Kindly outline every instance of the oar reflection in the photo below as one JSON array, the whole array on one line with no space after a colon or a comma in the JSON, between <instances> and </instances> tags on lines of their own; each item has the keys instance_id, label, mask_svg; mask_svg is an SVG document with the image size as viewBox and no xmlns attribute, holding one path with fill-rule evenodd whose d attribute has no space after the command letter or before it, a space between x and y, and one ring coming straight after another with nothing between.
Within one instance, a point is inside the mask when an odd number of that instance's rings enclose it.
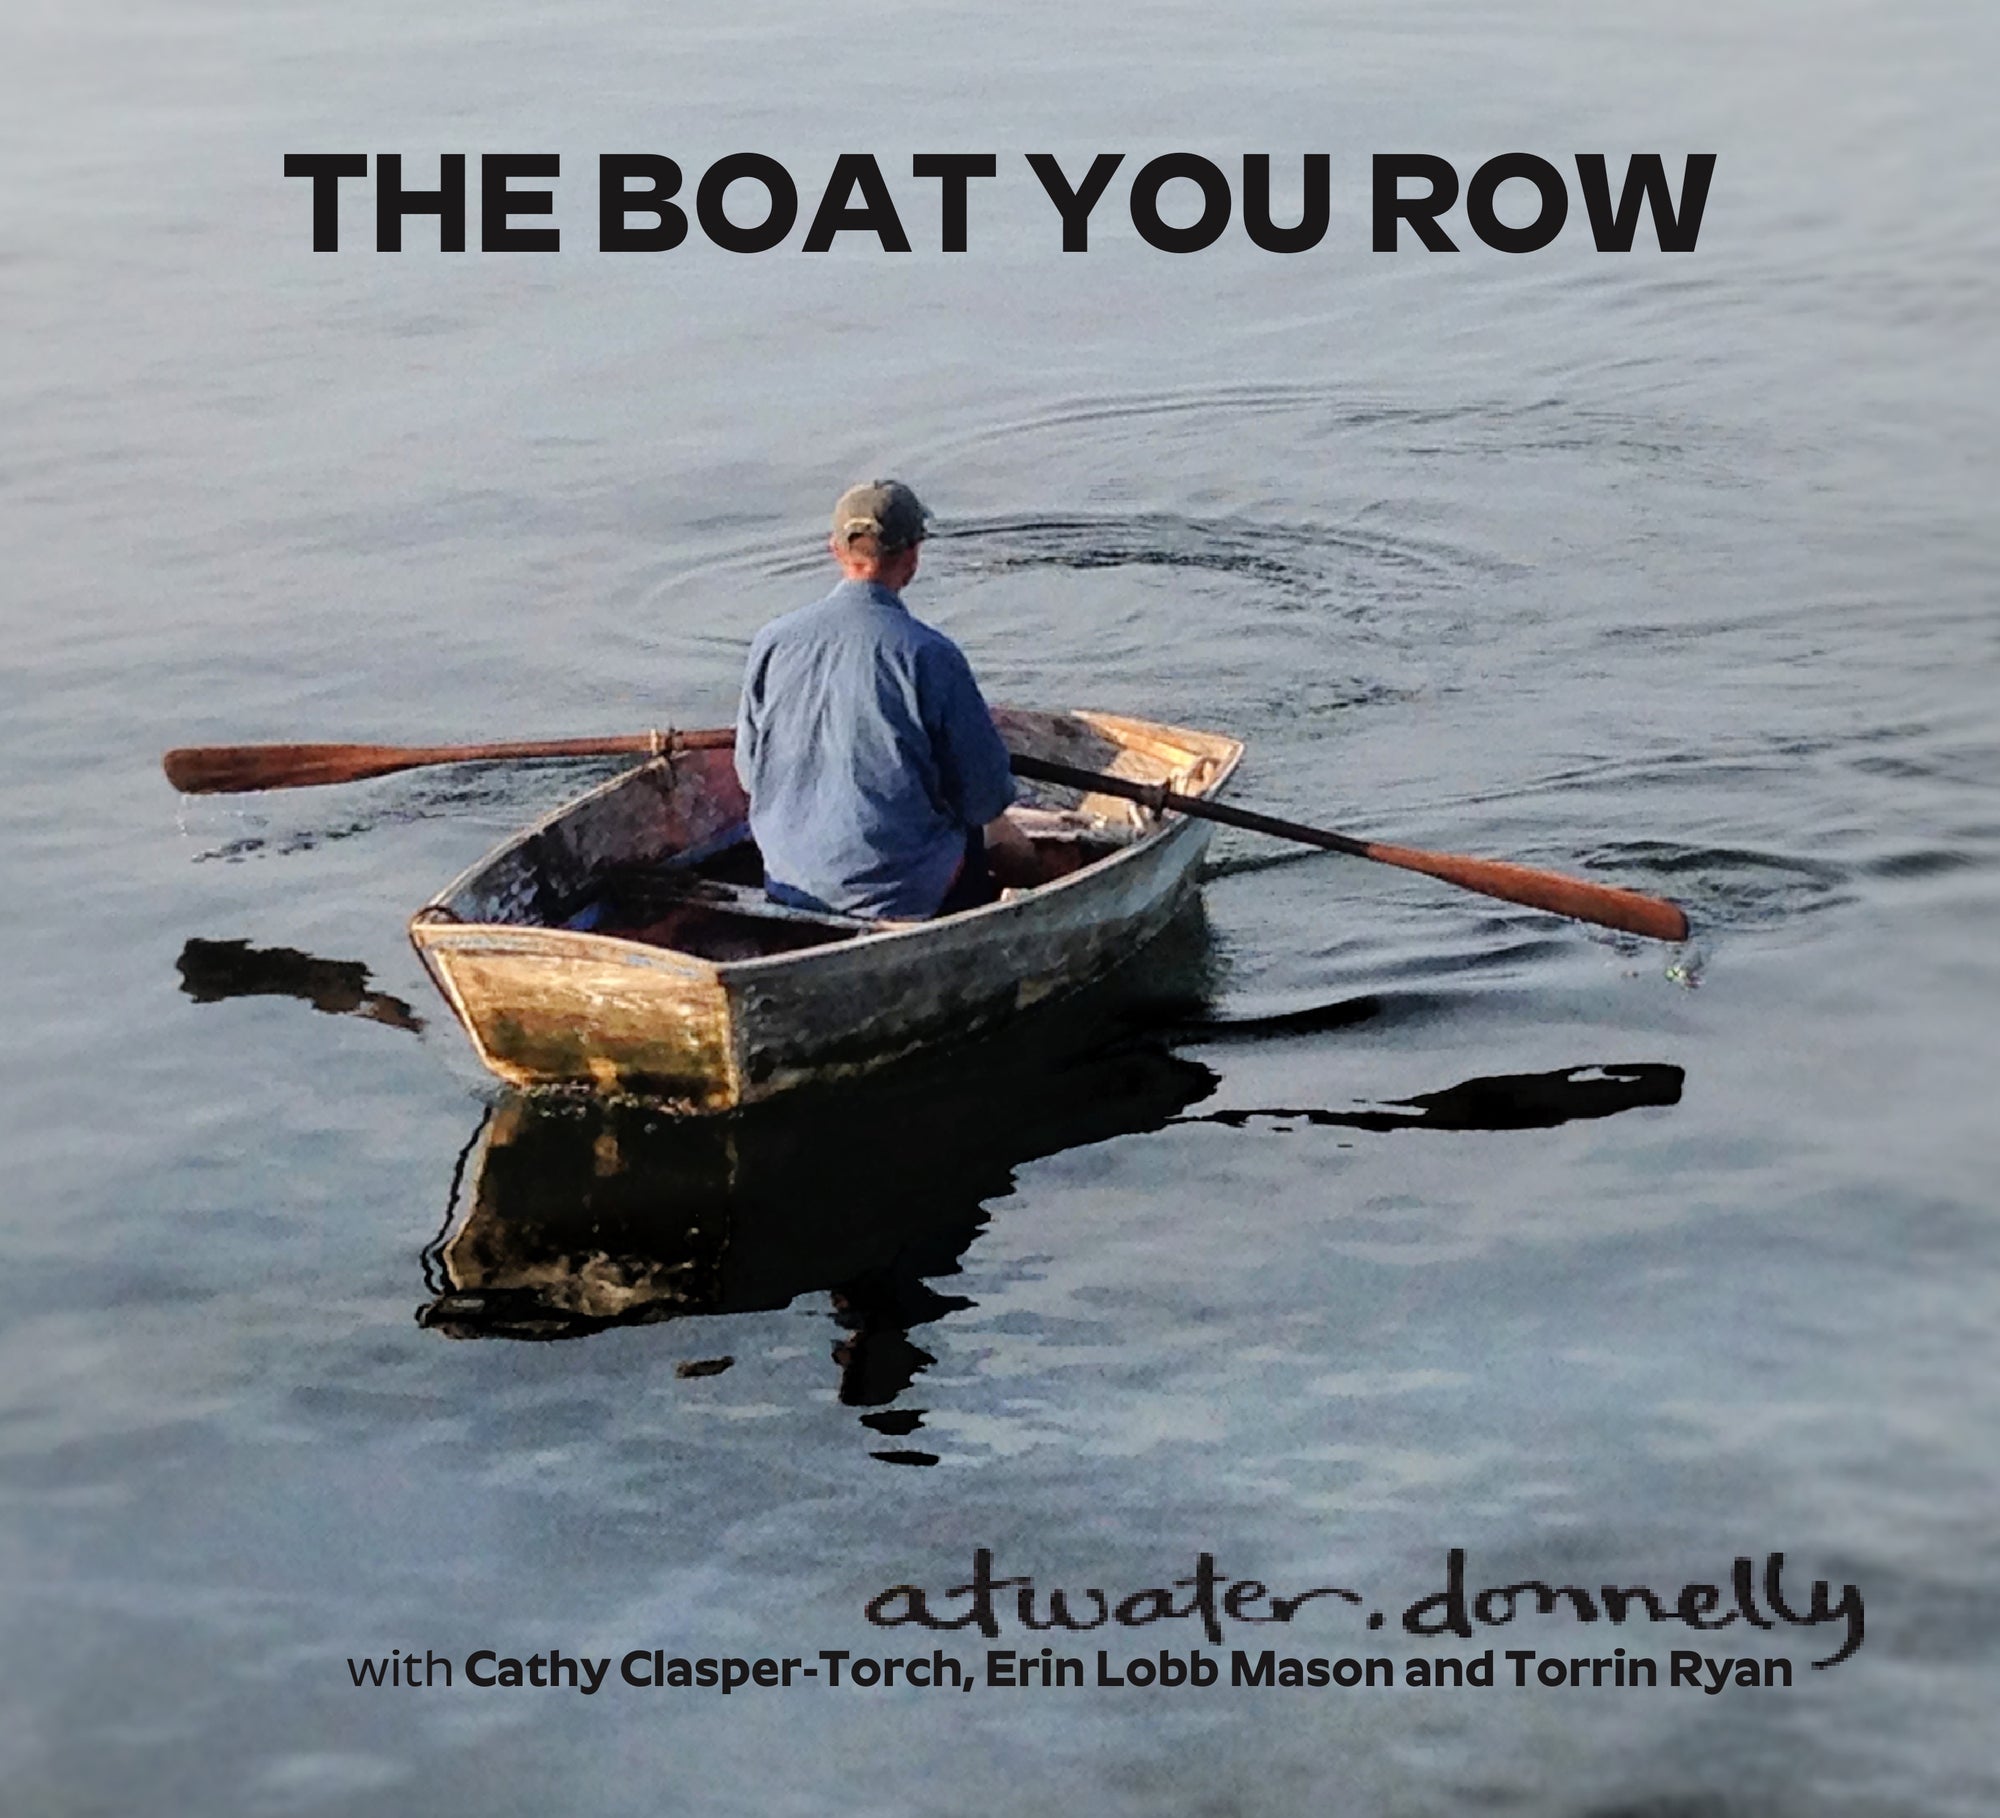
<instances>
[{"instance_id":1,"label":"oar reflection","mask_svg":"<svg viewBox=\"0 0 2000 1818\"><path fill-rule=\"evenodd\" d=\"M1243 1129L1264 1121L1385 1131L1413 1128L1459 1131L1504 1131L1552 1128L1568 1122L1605 1117L1636 1108L1671 1106L1680 1100L1685 1073L1677 1066L1658 1063L1617 1063L1534 1074L1504 1075L1472 1079L1444 1090L1344 1111L1313 1107L1233 1108L1178 1117L1176 1123L1212 1123Z\"/></svg>"},{"instance_id":2,"label":"oar reflection","mask_svg":"<svg viewBox=\"0 0 2000 1818\"><path fill-rule=\"evenodd\" d=\"M237 997L283 995L303 1000L324 1013L353 1015L413 1032L421 1031L424 1023L407 1001L371 988L370 972L362 962L329 960L288 947L257 948L245 940L212 940L196 937L187 940L177 962L183 992L198 1003L213 1003Z\"/></svg>"}]
</instances>

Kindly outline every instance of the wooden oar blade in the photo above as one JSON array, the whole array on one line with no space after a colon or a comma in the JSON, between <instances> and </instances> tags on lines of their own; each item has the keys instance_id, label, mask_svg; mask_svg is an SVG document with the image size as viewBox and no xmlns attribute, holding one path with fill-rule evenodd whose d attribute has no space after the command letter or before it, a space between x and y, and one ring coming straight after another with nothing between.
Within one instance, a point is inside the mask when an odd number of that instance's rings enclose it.
<instances>
[{"instance_id":1,"label":"wooden oar blade","mask_svg":"<svg viewBox=\"0 0 2000 1818\"><path fill-rule=\"evenodd\" d=\"M1603 885L1519 864L1368 842L1367 857L1429 875L1474 891L1579 920L1604 925L1650 938L1677 943L1687 940L1690 927L1685 913L1672 902L1620 887Z\"/></svg>"},{"instance_id":2,"label":"wooden oar blade","mask_svg":"<svg viewBox=\"0 0 2000 1818\"><path fill-rule=\"evenodd\" d=\"M392 773L429 761L429 752L402 747L337 744L278 744L274 745L179 748L166 753L162 763L171 785L185 793L244 792L343 783Z\"/></svg>"},{"instance_id":3,"label":"wooden oar blade","mask_svg":"<svg viewBox=\"0 0 2000 1818\"><path fill-rule=\"evenodd\" d=\"M1126 797L1158 810L1163 808L1419 872L1472 891L1659 940L1678 943L1689 938L1689 923L1682 909L1667 900L1506 861L1487 860L1363 840L1202 798L1182 795L1157 784L1144 784L1016 754L1012 766L1022 776Z\"/></svg>"}]
</instances>

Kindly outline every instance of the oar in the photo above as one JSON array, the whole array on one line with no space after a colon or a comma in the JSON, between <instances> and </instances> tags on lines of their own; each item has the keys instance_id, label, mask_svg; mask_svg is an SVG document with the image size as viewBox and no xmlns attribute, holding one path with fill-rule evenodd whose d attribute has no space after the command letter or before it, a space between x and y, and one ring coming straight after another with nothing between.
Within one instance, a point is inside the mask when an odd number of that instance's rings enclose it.
<instances>
[{"instance_id":1,"label":"oar","mask_svg":"<svg viewBox=\"0 0 2000 1818\"><path fill-rule=\"evenodd\" d=\"M168 781L185 793L243 792L352 782L424 766L470 762L631 755L665 755L677 750L726 748L735 742L732 729L658 732L594 738L459 746L411 747L353 744L290 744L180 748L166 752L163 762Z\"/></svg>"},{"instance_id":2,"label":"oar","mask_svg":"<svg viewBox=\"0 0 2000 1818\"><path fill-rule=\"evenodd\" d=\"M1172 791L1161 784L1145 784L1017 754L1012 757L1012 769L1022 777L1130 799L1157 811L1168 810L1419 872L1475 892L1664 941L1683 942L1690 932L1687 917L1679 907L1664 899L1522 865L1363 840Z\"/></svg>"},{"instance_id":3,"label":"oar","mask_svg":"<svg viewBox=\"0 0 2000 1818\"><path fill-rule=\"evenodd\" d=\"M1663 899L1521 865L1368 841L1108 775L1015 753L1011 768L1023 777L1131 799L1157 811L1170 810L1423 873L1476 892L1666 941L1687 939L1688 919L1677 906ZM164 755L168 780L185 793L264 790L351 782L430 765L529 759L668 754L676 750L719 749L733 745L733 729L714 729L563 740L438 747L407 747L351 744L305 744L179 748Z\"/></svg>"}]
</instances>

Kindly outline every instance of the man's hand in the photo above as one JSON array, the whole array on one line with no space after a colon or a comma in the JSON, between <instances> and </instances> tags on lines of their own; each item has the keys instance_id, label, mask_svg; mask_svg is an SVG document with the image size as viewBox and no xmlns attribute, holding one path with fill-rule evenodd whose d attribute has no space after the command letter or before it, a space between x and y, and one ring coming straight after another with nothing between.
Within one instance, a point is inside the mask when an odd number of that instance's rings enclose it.
<instances>
[{"instance_id":1,"label":"man's hand","mask_svg":"<svg viewBox=\"0 0 2000 1818\"><path fill-rule=\"evenodd\" d=\"M1004 813L987 824L982 830L987 863L997 883L1003 886L1031 887L1040 881L1040 868L1035 848L1025 834Z\"/></svg>"}]
</instances>

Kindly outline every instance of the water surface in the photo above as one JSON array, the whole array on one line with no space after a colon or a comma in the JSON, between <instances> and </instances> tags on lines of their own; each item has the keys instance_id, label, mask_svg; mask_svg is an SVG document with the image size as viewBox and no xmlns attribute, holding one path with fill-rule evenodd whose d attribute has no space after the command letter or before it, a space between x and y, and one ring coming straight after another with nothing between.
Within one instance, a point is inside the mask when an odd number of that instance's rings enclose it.
<instances>
[{"instance_id":1,"label":"water surface","mask_svg":"<svg viewBox=\"0 0 2000 1818\"><path fill-rule=\"evenodd\" d=\"M1667 20L1573 5L925 12L840 31L795 5L700 18L641 10L86 4L14 20L0 90L4 831L12 892L0 1272L0 1752L20 1811L193 1813L982 1811L1680 1814L1973 1813L1993 1808L1997 1353L1990 1137L2000 816L1996 795L1994 25L1981 7L1696 6ZM847 480L880 469L909 477L941 516L911 603L959 638L996 698L1133 711L1247 737L1239 799L1359 833L1574 868L1684 900L1698 939L1671 952L1373 868L1221 835L1198 921L1126 981L1134 1003L1061 1044L757 1133L739 1151L637 1118L524 1108L481 1076L401 936L406 913L506 833L602 773L589 767L416 773L333 792L177 801L155 770L166 745L248 738L478 739L726 722L751 632L818 589L820 516ZM799 1694L356 1693L345 1660L383 1650L776 1653L871 1645L861 1603L892 1582L958 1583L979 1545L1046 1584L1142 1586L1212 1553L1237 1574L1418 1596L1458 1545L1492 1578L1707 1580L1772 1549L1868 1598L1861 1652L1787 1692ZM1070 259L1024 172L976 194L970 252L948 257L913 200L914 254L606 257L576 246L557 257L313 255L286 150L505 149L778 154L812 193L839 150L929 150L1332 153L1335 221L1321 253L1158 255L1116 222ZM1696 254L1369 255L1368 154L1716 150L1718 175ZM1302 1650L1359 1645L1330 1614Z\"/></svg>"}]
</instances>

